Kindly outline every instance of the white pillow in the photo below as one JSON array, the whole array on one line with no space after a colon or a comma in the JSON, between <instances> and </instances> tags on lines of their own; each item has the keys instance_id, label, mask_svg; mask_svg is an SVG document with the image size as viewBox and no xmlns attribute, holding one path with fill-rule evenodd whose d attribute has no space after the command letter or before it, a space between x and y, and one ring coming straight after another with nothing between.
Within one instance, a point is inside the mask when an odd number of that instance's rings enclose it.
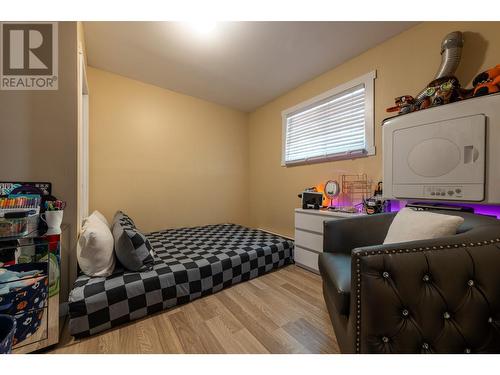
<instances>
[{"instance_id":1,"label":"white pillow","mask_svg":"<svg viewBox=\"0 0 500 375\"><path fill-rule=\"evenodd\" d=\"M86 218L85 222L94 220L98 220L104 223L109 229L110 227L109 223L103 214L96 210L91 214L91 215Z\"/></svg>"},{"instance_id":2,"label":"white pillow","mask_svg":"<svg viewBox=\"0 0 500 375\"><path fill-rule=\"evenodd\" d=\"M458 227L463 223L464 218L457 216L446 215L425 211L417 211L410 208L403 208L395 217L389 229L383 244L397 243L437 238L456 234Z\"/></svg>"},{"instance_id":3,"label":"white pillow","mask_svg":"<svg viewBox=\"0 0 500 375\"><path fill-rule=\"evenodd\" d=\"M77 260L82 272L89 276L108 276L112 274L116 262L114 252L114 240L111 232L108 226L100 220L87 220L85 223L77 245Z\"/></svg>"}]
</instances>

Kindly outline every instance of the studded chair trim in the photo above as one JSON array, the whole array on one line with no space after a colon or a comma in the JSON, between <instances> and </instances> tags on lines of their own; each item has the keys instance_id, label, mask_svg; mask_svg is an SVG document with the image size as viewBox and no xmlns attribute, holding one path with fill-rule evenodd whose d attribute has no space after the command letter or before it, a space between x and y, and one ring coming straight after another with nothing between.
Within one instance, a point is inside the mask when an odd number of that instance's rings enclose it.
<instances>
[{"instance_id":1,"label":"studded chair trim","mask_svg":"<svg viewBox=\"0 0 500 375\"><path fill-rule=\"evenodd\" d=\"M480 352L487 353L500 351L500 310L500 295L482 289L486 280L490 287L500 280L500 276L488 274L478 274L479 283L465 274L490 271L496 268L500 274L500 237L492 239L449 244L443 243L432 246L412 247L399 247L376 246L354 249L352 253L352 282L355 286L351 298L354 315L351 320L354 324L356 353L418 352L418 347L421 353L446 352L460 352L465 353ZM419 298L417 290L412 294L409 288L412 284L408 279L423 273L420 279L426 286ZM464 284L464 288L477 288L476 301L469 290L464 290L463 295L452 295L460 278L468 279ZM391 321L397 322L398 318L394 317L395 306L383 306L391 300L400 306L400 322L389 327ZM376 325L367 327L362 324L370 324L363 320L363 309L368 309L370 320L378 320ZM384 297L371 304L363 300L363 293ZM443 309L447 311L429 318L430 314ZM489 316L480 322L474 322L487 312ZM460 312L460 317L455 319L452 314L454 309ZM391 269L397 273L397 279L392 278ZM430 267L434 268L435 275L429 274ZM493 230L499 235L498 225ZM436 331L436 327L442 327L442 332ZM416 258L417 254L424 255L424 258ZM500 291L500 286L492 291ZM377 334L385 329L386 333ZM487 264L495 261L494 265Z\"/></svg>"}]
</instances>

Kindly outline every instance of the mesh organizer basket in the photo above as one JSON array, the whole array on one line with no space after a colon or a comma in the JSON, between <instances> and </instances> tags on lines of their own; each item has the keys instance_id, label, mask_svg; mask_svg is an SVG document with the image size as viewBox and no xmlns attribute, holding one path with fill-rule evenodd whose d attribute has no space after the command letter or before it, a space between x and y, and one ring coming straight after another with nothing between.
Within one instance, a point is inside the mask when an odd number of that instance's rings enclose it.
<instances>
[{"instance_id":1,"label":"mesh organizer basket","mask_svg":"<svg viewBox=\"0 0 500 375\"><path fill-rule=\"evenodd\" d=\"M0 287L4 287L8 284L14 282L19 285L11 289L6 293L0 295L0 314L6 314L15 317L17 327L13 339L13 345L16 345L35 333L40 327L47 304L48 292L48 266L45 261L40 263L34 263L18 264L7 267L5 270L14 272L41 271L35 275L32 275L20 278L13 281L4 282L0 283Z\"/></svg>"},{"instance_id":2,"label":"mesh organizer basket","mask_svg":"<svg viewBox=\"0 0 500 375\"><path fill-rule=\"evenodd\" d=\"M9 315L4 315L0 314L0 354L10 354L12 350L13 341L14 335L16 328L16 319Z\"/></svg>"},{"instance_id":3,"label":"mesh organizer basket","mask_svg":"<svg viewBox=\"0 0 500 375\"><path fill-rule=\"evenodd\" d=\"M36 194L13 194L0 196L0 238L11 237L16 237L23 236L38 229L40 211L40 207L42 200L41 196Z\"/></svg>"},{"instance_id":4,"label":"mesh organizer basket","mask_svg":"<svg viewBox=\"0 0 500 375\"><path fill-rule=\"evenodd\" d=\"M0 238L11 237L16 237L23 236L38 229L39 219L39 208L28 210L16 209L0 209ZM16 217L9 217L9 216L17 214Z\"/></svg>"}]
</instances>

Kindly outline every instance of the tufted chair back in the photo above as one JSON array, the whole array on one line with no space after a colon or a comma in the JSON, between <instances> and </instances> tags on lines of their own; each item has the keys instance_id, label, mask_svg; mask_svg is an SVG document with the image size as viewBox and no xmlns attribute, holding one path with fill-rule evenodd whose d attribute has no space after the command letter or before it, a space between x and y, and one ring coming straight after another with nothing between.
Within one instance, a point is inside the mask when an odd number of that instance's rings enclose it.
<instances>
[{"instance_id":1,"label":"tufted chair back","mask_svg":"<svg viewBox=\"0 0 500 375\"><path fill-rule=\"evenodd\" d=\"M325 298L342 352L362 353L500 353L500 221L492 218L466 213L446 213L464 217L465 221L456 235L437 239L386 245L380 245L395 214L385 214L335 221L325 222L324 252L320 257L320 268L323 278ZM327 268L335 264L334 258L340 256L338 250L345 255L350 252L350 276L349 307L341 312L337 311L339 304L335 303L338 281Z\"/></svg>"}]
</instances>

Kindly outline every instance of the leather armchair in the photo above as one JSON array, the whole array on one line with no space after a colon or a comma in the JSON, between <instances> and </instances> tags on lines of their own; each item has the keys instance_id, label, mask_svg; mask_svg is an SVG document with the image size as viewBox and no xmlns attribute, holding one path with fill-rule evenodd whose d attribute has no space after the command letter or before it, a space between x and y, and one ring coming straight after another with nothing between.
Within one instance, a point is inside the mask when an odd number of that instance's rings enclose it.
<instances>
[{"instance_id":1,"label":"leather armchair","mask_svg":"<svg viewBox=\"0 0 500 375\"><path fill-rule=\"evenodd\" d=\"M500 353L500 220L489 217L465 213L446 212L446 214L462 216L465 220L455 235L437 239L382 245L395 213L378 214L324 222L324 251L319 258L319 267L323 282L323 294L341 351L345 353Z\"/></svg>"}]
</instances>

